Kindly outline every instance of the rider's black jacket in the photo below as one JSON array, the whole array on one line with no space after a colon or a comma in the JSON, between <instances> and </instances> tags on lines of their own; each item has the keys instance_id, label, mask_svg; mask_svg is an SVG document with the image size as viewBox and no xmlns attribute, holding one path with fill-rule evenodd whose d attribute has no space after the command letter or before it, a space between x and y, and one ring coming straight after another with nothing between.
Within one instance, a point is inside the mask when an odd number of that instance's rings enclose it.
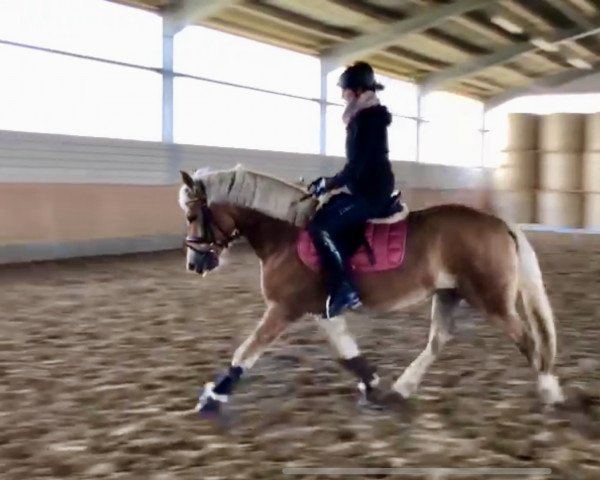
<instances>
[{"instance_id":1,"label":"rider's black jacket","mask_svg":"<svg viewBox=\"0 0 600 480\"><path fill-rule=\"evenodd\" d=\"M365 198L376 203L388 201L394 189L394 176L389 158L387 128L391 123L392 117L386 107L381 105L376 105L360 111L347 125L346 152L347 162L341 171L329 180L328 188L339 188L346 186L354 194Z\"/></svg>"}]
</instances>

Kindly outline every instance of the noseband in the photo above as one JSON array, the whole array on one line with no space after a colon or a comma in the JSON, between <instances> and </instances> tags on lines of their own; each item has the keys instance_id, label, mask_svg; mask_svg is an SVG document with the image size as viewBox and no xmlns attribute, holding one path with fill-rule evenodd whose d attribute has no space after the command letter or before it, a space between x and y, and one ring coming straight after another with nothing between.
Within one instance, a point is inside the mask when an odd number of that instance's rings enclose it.
<instances>
[{"instance_id":1,"label":"noseband","mask_svg":"<svg viewBox=\"0 0 600 480\"><path fill-rule=\"evenodd\" d=\"M203 236L187 236L185 240L185 246L199 253L214 252L228 248L233 241L240 236L236 229L233 234L229 235L218 225L210 208L204 202L201 206L202 222L202 226ZM219 240L215 234L215 230L219 232L223 240ZM197 217L187 219L193 222ZM205 249L201 249L201 247L209 247Z\"/></svg>"}]
</instances>

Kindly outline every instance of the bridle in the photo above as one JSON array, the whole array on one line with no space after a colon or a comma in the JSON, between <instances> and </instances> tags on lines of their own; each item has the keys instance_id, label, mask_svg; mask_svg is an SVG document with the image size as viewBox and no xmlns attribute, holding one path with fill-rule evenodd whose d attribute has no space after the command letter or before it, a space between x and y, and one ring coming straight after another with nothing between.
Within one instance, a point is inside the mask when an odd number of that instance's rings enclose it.
<instances>
[{"instance_id":1,"label":"bridle","mask_svg":"<svg viewBox=\"0 0 600 480\"><path fill-rule=\"evenodd\" d=\"M239 232L235 229L231 234L227 234L225 230L219 225L207 204L204 201L200 206L200 211L202 215L202 236L186 236L184 245L197 253L204 253L211 252L215 253L229 247L232 242L240 236ZM191 223L197 220L198 216L194 214L188 216L187 220ZM221 239L218 239L216 233L217 231ZM209 247L202 250L201 247Z\"/></svg>"}]
</instances>

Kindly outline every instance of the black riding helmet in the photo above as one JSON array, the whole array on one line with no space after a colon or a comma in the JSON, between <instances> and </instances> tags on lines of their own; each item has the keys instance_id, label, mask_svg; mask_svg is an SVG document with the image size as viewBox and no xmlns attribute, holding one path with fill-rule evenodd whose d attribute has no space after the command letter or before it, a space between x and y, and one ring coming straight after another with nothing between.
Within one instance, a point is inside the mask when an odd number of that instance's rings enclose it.
<instances>
[{"instance_id":1,"label":"black riding helmet","mask_svg":"<svg viewBox=\"0 0 600 480\"><path fill-rule=\"evenodd\" d=\"M376 91L377 90L383 90L384 86L380 84L376 81L373 69L367 62L357 62L347 68L341 75L338 81L338 86L344 89L348 89L355 90L360 89Z\"/></svg>"}]
</instances>

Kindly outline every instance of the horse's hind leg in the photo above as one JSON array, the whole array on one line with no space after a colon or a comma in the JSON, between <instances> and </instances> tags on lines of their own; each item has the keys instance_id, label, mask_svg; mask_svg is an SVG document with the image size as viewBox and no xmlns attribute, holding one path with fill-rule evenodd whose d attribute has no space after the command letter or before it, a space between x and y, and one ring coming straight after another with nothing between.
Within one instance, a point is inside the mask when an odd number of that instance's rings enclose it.
<instances>
[{"instance_id":1,"label":"horse's hind leg","mask_svg":"<svg viewBox=\"0 0 600 480\"><path fill-rule=\"evenodd\" d=\"M495 323L501 324L503 328L509 337L514 342L518 349L538 374L539 388L542 399L545 403L551 404L560 402L564 400L561 388L556 377L546 370L544 357L540 355L540 339L537 332L533 331L533 333L526 329L521 317L513 307L507 311L502 313L494 312L488 315L491 320Z\"/></svg>"},{"instance_id":2,"label":"horse's hind leg","mask_svg":"<svg viewBox=\"0 0 600 480\"><path fill-rule=\"evenodd\" d=\"M404 398L408 398L416 391L424 376L427 370L438 356L446 343L451 339L454 326L453 323L452 314L460 302L461 298L455 290L440 290L433 296L431 322L428 342L425 348L420 354L408 367L393 385L392 388Z\"/></svg>"},{"instance_id":3,"label":"horse's hind leg","mask_svg":"<svg viewBox=\"0 0 600 480\"><path fill-rule=\"evenodd\" d=\"M528 310L526 317L529 323L529 330L526 328L515 309L504 315L497 317L503 324L508 335L515 343L519 350L538 374L538 386L543 403L552 404L559 403L565 400L557 378L552 372L552 368L554 364L554 355L549 353L548 340L544 335L548 335L544 329L544 325L539 325L535 323L535 319Z\"/></svg>"},{"instance_id":4,"label":"horse's hind leg","mask_svg":"<svg viewBox=\"0 0 600 480\"><path fill-rule=\"evenodd\" d=\"M468 300L474 300L473 304L479 307L491 322L500 325L538 375L539 389L544 403L558 403L564 400L563 394L557 379L552 373L555 351L555 334L553 329L547 329L541 314L533 310L534 306L527 303L530 299L525 299L526 319L529 325L528 329L517 311L518 286L516 280L508 283L508 288L491 282L477 282L487 286L486 291L473 289L469 290ZM553 322L550 312L547 322ZM478 296L472 296L473 292Z\"/></svg>"}]
</instances>

